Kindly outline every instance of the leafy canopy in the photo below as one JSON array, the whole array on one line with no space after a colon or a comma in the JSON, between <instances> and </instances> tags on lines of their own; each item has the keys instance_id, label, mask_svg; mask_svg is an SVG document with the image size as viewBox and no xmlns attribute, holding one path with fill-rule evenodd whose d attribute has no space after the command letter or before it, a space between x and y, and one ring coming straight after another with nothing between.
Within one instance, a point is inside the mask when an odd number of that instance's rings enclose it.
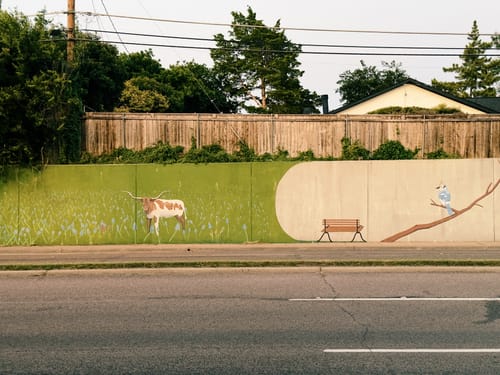
<instances>
[{"instance_id":1,"label":"leafy canopy","mask_svg":"<svg viewBox=\"0 0 500 375\"><path fill-rule=\"evenodd\" d=\"M79 157L80 139L79 99L76 95L65 61L65 44L57 43L57 37L64 31L57 29L50 29L43 13L39 15L32 21L20 14L0 11L0 166L11 164L29 164L56 159L60 161L73 160Z\"/></svg>"},{"instance_id":2,"label":"leafy canopy","mask_svg":"<svg viewBox=\"0 0 500 375\"><path fill-rule=\"evenodd\" d=\"M350 104L363 99L378 92L396 85L404 81L409 78L405 70L401 68L401 64L394 61L388 62L382 62L383 69L379 69L375 66L367 66L363 60L360 60L361 67L352 71L348 70L340 74L340 79L336 82L339 86L336 92L340 94L341 100L344 104Z\"/></svg>"},{"instance_id":3,"label":"leafy canopy","mask_svg":"<svg viewBox=\"0 0 500 375\"><path fill-rule=\"evenodd\" d=\"M214 63L214 69L221 83L223 91L227 93L230 99L238 104L238 108L254 113L303 113L307 107L313 112L318 112L316 108L320 101L317 94L301 87L300 78L304 73L299 68L300 64L298 57L301 51L301 47L291 42L280 28L279 19L272 28L265 26L262 20L257 19L256 14L249 6L246 15L238 12L232 12L233 19L232 27L227 40L222 33L214 36L217 48L211 51L211 56Z\"/></svg>"}]
</instances>

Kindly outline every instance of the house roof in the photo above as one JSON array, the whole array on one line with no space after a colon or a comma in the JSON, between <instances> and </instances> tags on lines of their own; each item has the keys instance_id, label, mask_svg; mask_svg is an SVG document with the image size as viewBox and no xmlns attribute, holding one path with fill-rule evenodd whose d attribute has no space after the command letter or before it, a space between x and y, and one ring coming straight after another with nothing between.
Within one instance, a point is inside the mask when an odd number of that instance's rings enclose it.
<instances>
[{"instance_id":1,"label":"house roof","mask_svg":"<svg viewBox=\"0 0 500 375\"><path fill-rule=\"evenodd\" d=\"M500 113L500 108L495 108L495 106L500 104L495 101L490 101L495 103L487 105L486 101L474 100L457 97L448 93L446 93L412 78L410 78L393 86L378 92L360 100L340 107L329 112L330 114L334 114L342 112L348 109L370 100L380 95L384 94L404 85L409 84L414 85L428 91L454 101L476 109L485 113ZM477 99L500 99L500 98L474 98Z\"/></svg>"},{"instance_id":2,"label":"house roof","mask_svg":"<svg viewBox=\"0 0 500 375\"><path fill-rule=\"evenodd\" d=\"M491 112L493 113L500 113L500 97L477 97L475 98L470 98L468 99L469 101L474 102L483 106L489 108L495 112Z\"/></svg>"}]
</instances>

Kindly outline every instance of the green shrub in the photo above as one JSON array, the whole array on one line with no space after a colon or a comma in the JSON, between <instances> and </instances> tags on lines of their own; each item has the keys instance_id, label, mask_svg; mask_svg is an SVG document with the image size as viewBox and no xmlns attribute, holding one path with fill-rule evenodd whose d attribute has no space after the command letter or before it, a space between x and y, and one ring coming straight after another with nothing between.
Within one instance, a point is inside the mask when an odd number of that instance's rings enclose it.
<instances>
[{"instance_id":1,"label":"green shrub","mask_svg":"<svg viewBox=\"0 0 500 375\"><path fill-rule=\"evenodd\" d=\"M457 159L461 157L457 154L450 154L445 151L442 148L438 149L438 150L424 154L425 158L430 159Z\"/></svg>"},{"instance_id":2,"label":"green shrub","mask_svg":"<svg viewBox=\"0 0 500 375\"><path fill-rule=\"evenodd\" d=\"M313 151L310 149L308 150L303 152L299 152L298 156L294 158L293 159L293 160L302 161L310 161L317 160L314 155Z\"/></svg>"},{"instance_id":3,"label":"green shrub","mask_svg":"<svg viewBox=\"0 0 500 375\"><path fill-rule=\"evenodd\" d=\"M458 108L447 107L444 103L432 108L415 107L417 106L407 107L393 106L381 108L373 111L369 112L369 114L397 114L420 115L448 114L462 113Z\"/></svg>"},{"instance_id":4,"label":"green shrub","mask_svg":"<svg viewBox=\"0 0 500 375\"><path fill-rule=\"evenodd\" d=\"M342 142L342 154L341 159L346 160L368 160L370 157L370 151L363 147L359 141L360 140L356 140L353 144L350 138L344 137L341 142Z\"/></svg>"},{"instance_id":5,"label":"green shrub","mask_svg":"<svg viewBox=\"0 0 500 375\"><path fill-rule=\"evenodd\" d=\"M231 162L234 161L234 157L226 152L221 145L215 144L205 145L200 148L192 148L183 156L182 162L189 163L196 163L194 164L203 163Z\"/></svg>"},{"instance_id":6,"label":"green shrub","mask_svg":"<svg viewBox=\"0 0 500 375\"><path fill-rule=\"evenodd\" d=\"M417 149L413 150L406 149L399 141L395 140L388 140L379 146L372 154L371 159L376 160L403 160L414 159L419 150Z\"/></svg>"},{"instance_id":7,"label":"green shrub","mask_svg":"<svg viewBox=\"0 0 500 375\"><path fill-rule=\"evenodd\" d=\"M155 146L151 146L146 148L138 153L142 163L158 163L169 164L178 162L182 156L184 151L184 147L180 146L171 146L168 144L163 144L160 140Z\"/></svg>"},{"instance_id":8,"label":"green shrub","mask_svg":"<svg viewBox=\"0 0 500 375\"><path fill-rule=\"evenodd\" d=\"M239 148L230 155L220 144L203 145L198 149L196 139L192 136L191 147L186 153L183 146L173 146L159 142L153 146L137 151L121 147L115 149L111 152L96 157L87 153L81 155L80 163L85 164L94 163L121 164L158 163L166 164L177 163L196 163L247 162L295 161L336 160L332 157L316 157L311 149L299 153L294 157L290 156L289 152L279 147L276 152L259 155L243 139L238 142ZM353 142L348 138L342 138L342 153L341 160L384 160L413 159L419 150L408 150L398 141L387 141L371 154L358 140ZM448 155L442 149L425 155L428 159L439 158L459 158L455 155Z\"/></svg>"},{"instance_id":9,"label":"green shrub","mask_svg":"<svg viewBox=\"0 0 500 375\"><path fill-rule=\"evenodd\" d=\"M238 143L239 149L233 153L233 155L237 161L244 162L248 162L255 161L259 160L259 159L254 149L250 147L249 146L245 141L241 140Z\"/></svg>"},{"instance_id":10,"label":"green shrub","mask_svg":"<svg viewBox=\"0 0 500 375\"><path fill-rule=\"evenodd\" d=\"M288 151L283 149L280 147L279 146L277 150L273 155L273 160L278 161L284 161L289 160L290 156Z\"/></svg>"}]
</instances>

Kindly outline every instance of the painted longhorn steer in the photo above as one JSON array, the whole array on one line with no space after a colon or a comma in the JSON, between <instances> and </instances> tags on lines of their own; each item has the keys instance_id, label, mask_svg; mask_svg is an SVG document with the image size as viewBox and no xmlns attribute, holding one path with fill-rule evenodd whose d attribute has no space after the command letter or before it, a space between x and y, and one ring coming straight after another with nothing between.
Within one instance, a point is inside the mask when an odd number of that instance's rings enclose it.
<instances>
[{"instance_id":1,"label":"painted longhorn steer","mask_svg":"<svg viewBox=\"0 0 500 375\"><path fill-rule=\"evenodd\" d=\"M174 200L158 199L164 192L160 193L158 196L153 198L149 197L136 197L131 193L127 191L128 194L134 199L140 200L142 203L144 212L147 219L147 226L148 234L151 227L151 221L153 221L156 234L159 237L159 220L161 217L166 218L175 217L181 225L183 230L185 227L185 221L186 217L185 212L185 207L183 201L175 199Z\"/></svg>"}]
</instances>

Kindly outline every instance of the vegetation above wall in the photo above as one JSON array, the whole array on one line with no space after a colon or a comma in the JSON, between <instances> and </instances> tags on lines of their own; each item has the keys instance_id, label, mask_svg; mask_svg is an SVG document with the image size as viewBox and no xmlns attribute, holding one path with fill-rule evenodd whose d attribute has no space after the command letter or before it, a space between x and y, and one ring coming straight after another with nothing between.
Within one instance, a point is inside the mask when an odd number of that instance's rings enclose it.
<instances>
[{"instance_id":1,"label":"vegetation above wall","mask_svg":"<svg viewBox=\"0 0 500 375\"><path fill-rule=\"evenodd\" d=\"M448 107L444 104L442 104L432 108L425 108L413 106L411 107L407 107L393 106L381 108L368 113L370 114L402 114L425 115L448 114L464 114L459 109L455 108Z\"/></svg>"},{"instance_id":2,"label":"vegetation above wall","mask_svg":"<svg viewBox=\"0 0 500 375\"><path fill-rule=\"evenodd\" d=\"M371 152L358 141L352 141L348 138L342 139L342 154L341 158L315 156L312 150L301 152L293 158L288 151L279 148L275 153L266 153L259 155L244 141L239 141L237 150L230 154L219 144L206 145L199 148L195 145L197 140L193 138L191 148L186 152L183 146L174 146L160 142L153 146L148 147L142 150L136 151L121 147L100 156L93 156L89 154L83 154L81 164L95 164L159 163L163 164L184 163L213 163L248 162L293 161L344 160L403 160L414 159L420 149L411 150L404 147L398 140L388 140L380 145L377 149ZM446 153L442 148L424 156L429 159L459 158L459 156Z\"/></svg>"},{"instance_id":3,"label":"vegetation above wall","mask_svg":"<svg viewBox=\"0 0 500 375\"><path fill-rule=\"evenodd\" d=\"M100 164L106 163L110 164L129 163L159 163L163 164L184 163L216 163L249 162L287 161L335 160L331 157L325 158L316 158L311 150L299 153L297 157L291 157L288 151L279 149L274 153L265 153L259 156L244 140L238 143L238 149L232 153L228 153L223 147L218 144L205 145L198 148L196 145L196 141L193 137L191 148L186 152L183 146L174 146L160 142L155 145L136 151L121 147L114 150L110 153L103 154L99 156L93 156L87 153L82 155L81 164L95 163Z\"/></svg>"}]
</instances>

